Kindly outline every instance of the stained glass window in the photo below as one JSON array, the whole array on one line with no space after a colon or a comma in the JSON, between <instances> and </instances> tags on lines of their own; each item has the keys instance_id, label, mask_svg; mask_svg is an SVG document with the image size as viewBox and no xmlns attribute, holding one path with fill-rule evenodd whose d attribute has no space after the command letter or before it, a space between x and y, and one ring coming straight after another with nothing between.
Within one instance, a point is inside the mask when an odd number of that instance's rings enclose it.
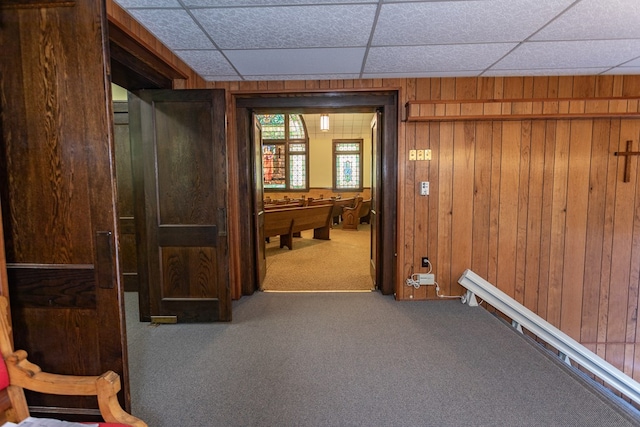
<instances>
[{"instance_id":1,"label":"stained glass window","mask_svg":"<svg viewBox=\"0 0 640 427\"><path fill-rule=\"evenodd\" d=\"M362 140L352 140L342 141L334 140L334 169L333 173L334 181L334 188L337 190L362 190Z\"/></svg>"},{"instance_id":2,"label":"stained glass window","mask_svg":"<svg viewBox=\"0 0 640 427\"><path fill-rule=\"evenodd\" d=\"M306 135L302 117L298 114L290 114L289 117L289 139L306 139Z\"/></svg>"},{"instance_id":3,"label":"stained glass window","mask_svg":"<svg viewBox=\"0 0 640 427\"><path fill-rule=\"evenodd\" d=\"M283 140L285 133L285 118L283 114L271 114L267 115L259 115L258 119L262 127L262 134L263 140Z\"/></svg>"},{"instance_id":4,"label":"stained glass window","mask_svg":"<svg viewBox=\"0 0 640 427\"><path fill-rule=\"evenodd\" d=\"M263 163L264 183L265 187L285 189L286 185L285 152L283 144L263 144Z\"/></svg>"},{"instance_id":5,"label":"stained glass window","mask_svg":"<svg viewBox=\"0 0 640 427\"><path fill-rule=\"evenodd\" d=\"M298 114L269 114L267 115L258 115L257 118L262 127L263 147L263 172L265 189L280 190L306 190L308 186L307 166L308 161L306 128L302 116Z\"/></svg>"}]
</instances>

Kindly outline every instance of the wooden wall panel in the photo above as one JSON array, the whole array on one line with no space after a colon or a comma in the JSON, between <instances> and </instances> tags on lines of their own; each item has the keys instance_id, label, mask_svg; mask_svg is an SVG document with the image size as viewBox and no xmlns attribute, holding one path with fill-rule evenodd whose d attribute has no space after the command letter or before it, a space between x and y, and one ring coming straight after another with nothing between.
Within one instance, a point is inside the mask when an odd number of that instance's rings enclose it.
<instances>
[{"instance_id":1,"label":"wooden wall panel","mask_svg":"<svg viewBox=\"0 0 640 427\"><path fill-rule=\"evenodd\" d=\"M129 400L127 363L120 289L120 265L115 259L118 249L116 214L116 193L113 172L113 138L111 108L108 98L108 59L104 50L107 25L103 2L79 1L68 7L52 3L47 7L2 9L0 30L0 179L0 191L9 286L16 347L29 351L31 361L40 365L46 371L80 375L99 374L110 369L122 375L122 401L127 408ZM75 411L78 406L93 414L98 413L95 399L85 400L40 396L29 402L55 412Z\"/></svg>"}]
</instances>

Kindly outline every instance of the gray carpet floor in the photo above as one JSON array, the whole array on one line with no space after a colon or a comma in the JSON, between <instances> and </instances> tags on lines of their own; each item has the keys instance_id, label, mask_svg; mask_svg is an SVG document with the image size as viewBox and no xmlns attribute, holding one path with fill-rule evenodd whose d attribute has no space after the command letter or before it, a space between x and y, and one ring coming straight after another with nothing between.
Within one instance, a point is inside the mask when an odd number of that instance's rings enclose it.
<instances>
[{"instance_id":1,"label":"gray carpet floor","mask_svg":"<svg viewBox=\"0 0 640 427\"><path fill-rule=\"evenodd\" d=\"M484 309L465 306L458 301L431 301L399 302L378 293L258 293L234 302L232 323L159 325L137 322L137 294L126 293L132 412L146 421L150 427L223 426L640 426L635 410L616 405L596 388L586 386L583 378L549 356Z\"/></svg>"}]
</instances>

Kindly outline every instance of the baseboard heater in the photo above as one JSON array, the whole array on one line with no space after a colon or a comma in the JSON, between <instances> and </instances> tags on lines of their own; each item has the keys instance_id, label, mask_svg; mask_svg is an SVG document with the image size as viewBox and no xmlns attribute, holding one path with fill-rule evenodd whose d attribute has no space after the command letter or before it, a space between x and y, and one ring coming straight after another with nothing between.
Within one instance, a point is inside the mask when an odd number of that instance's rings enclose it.
<instances>
[{"instance_id":1,"label":"baseboard heater","mask_svg":"<svg viewBox=\"0 0 640 427\"><path fill-rule=\"evenodd\" d=\"M559 351L559 355L564 362L570 365L572 360L604 382L608 385L636 403L640 405L640 384L627 375L567 335L472 271L467 268L458 281L467 291L461 301L471 306L478 306L476 296L507 316L512 320L512 326L521 332L523 327Z\"/></svg>"}]
</instances>

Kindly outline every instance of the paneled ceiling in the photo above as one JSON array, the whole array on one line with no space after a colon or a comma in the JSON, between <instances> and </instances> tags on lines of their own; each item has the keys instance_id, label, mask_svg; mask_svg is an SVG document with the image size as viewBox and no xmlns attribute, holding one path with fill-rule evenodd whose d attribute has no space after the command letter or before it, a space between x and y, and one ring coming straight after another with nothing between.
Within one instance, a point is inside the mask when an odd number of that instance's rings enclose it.
<instances>
[{"instance_id":1,"label":"paneled ceiling","mask_svg":"<svg viewBox=\"0 0 640 427\"><path fill-rule=\"evenodd\" d=\"M467 76L640 74L640 0L452 0L446 1L352 0L114 0L205 79L209 81L350 79L373 78Z\"/></svg>"},{"instance_id":2,"label":"paneled ceiling","mask_svg":"<svg viewBox=\"0 0 640 427\"><path fill-rule=\"evenodd\" d=\"M371 134L371 123L373 119L374 113L331 113L329 116L329 131L325 132L320 130L320 114L303 114L304 119L308 135L311 140L322 138L335 139L358 139Z\"/></svg>"}]
</instances>

